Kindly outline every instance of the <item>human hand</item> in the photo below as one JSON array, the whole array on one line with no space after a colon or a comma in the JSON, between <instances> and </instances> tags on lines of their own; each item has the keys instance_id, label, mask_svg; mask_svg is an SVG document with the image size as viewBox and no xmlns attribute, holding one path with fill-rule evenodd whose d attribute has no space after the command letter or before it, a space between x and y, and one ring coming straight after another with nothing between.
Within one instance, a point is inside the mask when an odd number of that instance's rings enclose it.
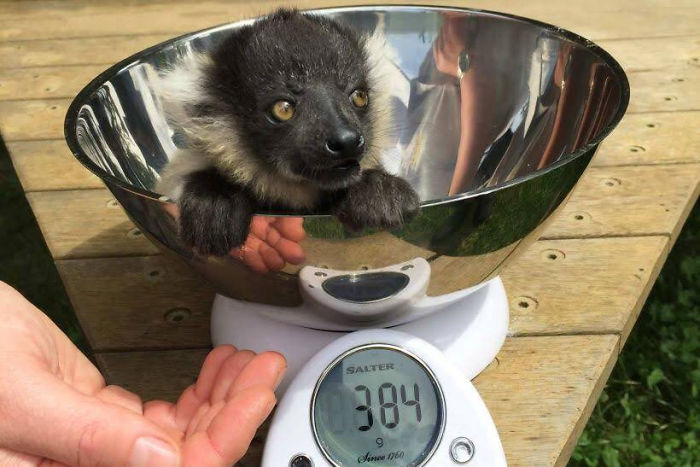
<instances>
[{"instance_id":1,"label":"human hand","mask_svg":"<svg viewBox=\"0 0 700 467\"><path fill-rule=\"evenodd\" d=\"M244 263L256 272L263 273L273 270L282 270L288 263L296 265L305 262L305 252L299 243L305 238L305 234L302 217L280 217L253 215L249 229L249 233L243 246L232 249L230 255ZM163 205L166 212L175 220L179 220L179 210L177 205L173 203L167 203Z\"/></svg>"},{"instance_id":2,"label":"human hand","mask_svg":"<svg viewBox=\"0 0 700 467\"><path fill-rule=\"evenodd\" d=\"M305 234L302 217L272 217L255 215L251 222L249 234L243 246L232 250L231 254L257 272L263 273L273 270L283 269L287 263L294 264L299 264L305 261L305 254L299 243L305 238Z\"/></svg>"},{"instance_id":3,"label":"human hand","mask_svg":"<svg viewBox=\"0 0 700 467\"><path fill-rule=\"evenodd\" d=\"M27 466L72 465L195 466L224 466L233 464L244 455L258 427L270 413L275 403L274 390L282 379L286 363L281 355L270 351L257 355L249 351L239 351L231 346L216 347L207 357L196 382L185 390L176 404L159 401L143 403L137 395L117 386L106 386L103 378L93 365L47 317L8 285L0 282L0 435L0 465Z\"/></svg>"},{"instance_id":4,"label":"human hand","mask_svg":"<svg viewBox=\"0 0 700 467\"><path fill-rule=\"evenodd\" d=\"M465 29L469 27L469 18L460 13L454 12L443 12L442 17L443 23L436 39L433 45L433 57L436 68L441 72L455 77L459 76L459 56L468 45L465 36Z\"/></svg>"}]
</instances>

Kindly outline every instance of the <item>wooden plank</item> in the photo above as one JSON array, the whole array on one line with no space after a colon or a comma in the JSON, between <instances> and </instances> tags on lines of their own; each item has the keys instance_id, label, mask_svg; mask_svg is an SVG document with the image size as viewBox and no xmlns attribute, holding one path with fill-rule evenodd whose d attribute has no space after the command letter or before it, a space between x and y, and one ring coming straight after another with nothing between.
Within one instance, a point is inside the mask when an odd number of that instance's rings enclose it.
<instances>
[{"instance_id":1,"label":"wooden plank","mask_svg":"<svg viewBox=\"0 0 700 467\"><path fill-rule=\"evenodd\" d=\"M547 239L645 235L667 235L674 238L697 197L700 177L700 164L590 168L582 178L567 204L547 228L542 236ZM147 255L157 253L156 248L143 237L133 237L130 233L134 227L121 209L108 207L111 197L106 190L73 190L58 192L32 192L28 197L53 257L57 259Z\"/></svg>"},{"instance_id":2,"label":"wooden plank","mask_svg":"<svg viewBox=\"0 0 700 467\"><path fill-rule=\"evenodd\" d=\"M625 235L668 235L674 240L698 197L700 178L700 164L608 167L596 167L588 169L577 185L569 202L546 229L541 238L578 238Z\"/></svg>"},{"instance_id":3,"label":"wooden plank","mask_svg":"<svg viewBox=\"0 0 700 467\"><path fill-rule=\"evenodd\" d=\"M666 111L700 110L700 88L698 84L700 80L700 67L685 66L656 71L648 71L629 74L629 78L632 96L627 113L634 113Z\"/></svg>"},{"instance_id":4,"label":"wooden plank","mask_svg":"<svg viewBox=\"0 0 700 467\"><path fill-rule=\"evenodd\" d=\"M104 188L102 181L79 163L69 150L64 140L39 141L11 142L6 144L16 172L25 192L55 190L94 188Z\"/></svg>"},{"instance_id":5,"label":"wooden plank","mask_svg":"<svg viewBox=\"0 0 700 467\"><path fill-rule=\"evenodd\" d=\"M303 8L380 3L385 4L421 4L420 0L385 0L381 2L361 0L280 0L273 2L223 2L209 1L180 3L165 5L154 3L118 5L113 3L95 4L76 2L65 5L47 4L48 8L38 4L33 7L7 11L0 19L0 40L50 39L71 37L118 36L137 34L175 33L195 30L212 25L261 14L273 7L284 4ZM631 3L628 9L623 6L626 2L606 2L598 0L594 6L589 2L557 4L548 0L525 2L514 0L488 1L482 0L469 3L469 7L491 9L531 17L567 28L594 39L662 36L697 33L698 7L693 3L664 10L664 15L652 14L661 8L656 1ZM440 5L465 6L460 0L441 0ZM590 15L590 11L597 11L594 17Z\"/></svg>"},{"instance_id":6,"label":"wooden plank","mask_svg":"<svg viewBox=\"0 0 700 467\"><path fill-rule=\"evenodd\" d=\"M474 381L491 413L501 436L509 466L537 466L565 464L614 364L617 353L617 337L608 335L595 336L575 336L508 338L497 358L497 363L490 367ZM177 395L197 374L204 352L200 350L182 350L166 352L139 352L98 354L98 360L107 374L109 383L123 385L149 399L154 398L175 399ZM258 442L241 465L248 466L259 465L262 443ZM173 381L166 388L162 381Z\"/></svg>"},{"instance_id":7,"label":"wooden plank","mask_svg":"<svg viewBox=\"0 0 700 467\"><path fill-rule=\"evenodd\" d=\"M16 13L7 13L0 17L0 40L46 39L91 36L119 36L135 34L174 34L198 29L262 13L265 9L250 2L229 2L203 1L201 2L181 2L170 5L144 3L127 5L120 5L113 3L74 2L65 5L48 8L37 7Z\"/></svg>"},{"instance_id":8,"label":"wooden plank","mask_svg":"<svg viewBox=\"0 0 700 467\"><path fill-rule=\"evenodd\" d=\"M48 99L46 100L12 101L0 101L0 129L3 139L7 142L22 140L63 139L63 124L66 113L71 101L70 99Z\"/></svg>"},{"instance_id":9,"label":"wooden plank","mask_svg":"<svg viewBox=\"0 0 700 467\"><path fill-rule=\"evenodd\" d=\"M21 68L0 70L0 100L69 98L73 98L89 81L108 67L104 65L90 65L86 66L68 67L63 66L58 67Z\"/></svg>"},{"instance_id":10,"label":"wooden plank","mask_svg":"<svg viewBox=\"0 0 700 467\"><path fill-rule=\"evenodd\" d=\"M135 53L173 37L173 34L162 34L158 35L144 35L65 39L36 40L9 42L0 42L0 61L5 69L24 67L40 67L62 65L79 66L100 64L109 65L117 62Z\"/></svg>"},{"instance_id":11,"label":"wooden plank","mask_svg":"<svg viewBox=\"0 0 700 467\"><path fill-rule=\"evenodd\" d=\"M88 66L69 68L24 69L6 70L0 74L0 126L6 141L34 139L61 138L63 118L70 102L65 96L71 96L100 71L102 67ZM693 84L700 78L700 67L687 65L680 67L630 74L633 96L628 110L629 114L645 112L696 110L700 109L700 93ZM2 102L3 99L14 99L19 98L43 98L38 100L27 101L23 100ZM46 122L42 125L36 125L37 121Z\"/></svg>"},{"instance_id":12,"label":"wooden plank","mask_svg":"<svg viewBox=\"0 0 700 467\"><path fill-rule=\"evenodd\" d=\"M627 113L680 111L700 109L700 92L694 84L700 80L700 67L687 67L632 73L628 75L633 93ZM0 101L9 100L72 98L93 78L106 68L106 65L86 65L72 67L56 66L32 68L19 68L0 71Z\"/></svg>"},{"instance_id":13,"label":"wooden plank","mask_svg":"<svg viewBox=\"0 0 700 467\"><path fill-rule=\"evenodd\" d=\"M70 297L76 314L93 350L98 351L125 349L133 350L140 349L205 347L210 345L209 313L215 292L183 262L170 256L151 256L147 257L57 261L56 265Z\"/></svg>"},{"instance_id":14,"label":"wooden plank","mask_svg":"<svg viewBox=\"0 0 700 467\"><path fill-rule=\"evenodd\" d=\"M626 116L619 126L601 146L592 163L593 166L635 165L700 162L700 112L670 112L666 113L636 114ZM102 183L74 159L62 138L57 140L31 141L19 141L8 144L8 148L18 175L25 191L65 190L103 187Z\"/></svg>"},{"instance_id":15,"label":"wooden plank","mask_svg":"<svg viewBox=\"0 0 700 467\"><path fill-rule=\"evenodd\" d=\"M52 255L57 259L95 257L149 255L159 253L158 249L137 230L107 190L79 190L75 191L45 192L28 193L27 196Z\"/></svg>"},{"instance_id":16,"label":"wooden plank","mask_svg":"<svg viewBox=\"0 0 700 467\"><path fill-rule=\"evenodd\" d=\"M620 334L626 338L666 256L669 244L668 237L652 237L558 240L537 241L501 273L510 301L510 334L521 336L531 335L594 334ZM201 347L209 344L209 314L213 291L199 278L178 260L169 256L59 260L57 266L82 326L94 350L136 349L161 349L181 347ZM177 316L183 317L182 321L172 321ZM575 308L577 312L563 312ZM582 310L577 304L586 304Z\"/></svg>"},{"instance_id":17,"label":"wooden plank","mask_svg":"<svg viewBox=\"0 0 700 467\"><path fill-rule=\"evenodd\" d=\"M700 57L700 34L692 36L656 37L650 36L631 39L615 39L598 41L597 44L607 51L620 63L627 73L632 73L641 71L664 70L671 68L681 68L688 65L698 66L697 58Z\"/></svg>"},{"instance_id":18,"label":"wooden plank","mask_svg":"<svg viewBox=\"0 0 700 467\"><path fill-rule=\"evenodd\" d=\"M664 236L654 237L637 237L560 240L541 240L536 242L503 270L501 274L510 302L510 321L509 332L513 335L552 335L589 333L594 334L619 334L626 338L650 289L653 285L668 252L669 240Z\"/></svg>"},{"instance_id":19,"label":"wooden plank","mask_svg":"<svg viewBox=\"0 0 700 467\"><path fill-rule=\"evenodd\" d=\"M565 466L614 365L618 352L616 336L562 336L509 339L497 357L498 367L492 367L474 381L476 386L486 403L500 433L509 464L513 466L555 465Z\"/></svg>"},{"instance_id":20,"label":"wooden plank","mask_svg":"<svg viewBox=\"0 0 700 467\"><path fill-rule=\"evenodd\" d=\"M28 140L63 139L63 121L71 99L65 98L51 99L4 101L0 100L0 129L6 141ZM639 103L635 105L629 115L644 112L656 112L639 118L644 118L658 120L665 119L667 111L700 110L698 99L699 93L692 90L692 82L686 81L679 83L673 83L671 75L666 78L668 87L659 84L653 87L651 78L644 91L648 97L638 99ZM691 132L689 136L698 131L696 127L687 129ZM687 98L691 105L682 103ZM647 74L657 76L660 74L651 72ZM688 115L693 112L683 112ZM41 126L36 122L42 122Z\"/></svg>"},{"instance_id":21,"label":"wooden plank","mask_svg":"<svg viewBox=\"0 0 700 467\"><path fill-rule=\"evenodd\" d=\"M99 65L105 67L146 48L164 41L175 35L169 34L152 35L140 34L139 35L67 39L35 40L7 42L0 42L0 62L5 70L23 67L78 66ZM696 58L700 57L700 35L669 37L641 37L633 39L613 39L596 42L611 54L623 67L627 73L697 66Z\"/></svg>"},{"instance_id":22,"label":"wooden plank","mask_svg":"<svg viewBox=\"0 0 700 467\"><path fill-rule=\"evenodd\" d=\"M194 382L209 349L189 349L185 350L137 352L96 353L95 358L108 384L114 384L122 386L140 395L144 401L157 399L175 401L184 389Z\"/></svg>"},{"instance_id":23,"label":"wooden plank","mask_svg":"<svg viewBox=\"0 0 700 467\"><path fill-rule=\"evenodd\" d=\"M602 144L592 162L591 166L636 165L699 162L700 162L700 112L678 112L635 114L625 116L619 126Z\"/></svg>"}]
</instances>

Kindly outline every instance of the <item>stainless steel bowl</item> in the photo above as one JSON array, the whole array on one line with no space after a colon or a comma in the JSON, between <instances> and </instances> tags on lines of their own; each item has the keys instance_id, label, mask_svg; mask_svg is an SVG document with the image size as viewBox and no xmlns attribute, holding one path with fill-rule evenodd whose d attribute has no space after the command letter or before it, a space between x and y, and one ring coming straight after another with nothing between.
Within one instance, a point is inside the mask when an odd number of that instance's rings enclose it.
<instances>
[{"instance_id":1,"label":"stainless steel bowl","mask_svg":"<svg viewBox=\"0 0 700 467\"><path fill-rule=\"evenodd\" d=\"M439 296L473 287L497 275L501 268L537 237L541 227L564 202L601 142L620 120L628 104L629 88L625 74L617 62L595 44L566 30L527 19L484 11L432 7L376 6L315 10L317 14L333 16L367 33L381 28L393 49L397 74L393 82L396 134L389 155L390 169L409 180L424 200L418 217L399 231L348 233L331 215L298 215L307 236L300 244L306 255L306 263L263 274L257 273L235 258L224 260L199 258L179 241L172 203L153 191L160 173L178 146L178 129L167 124L153 86L157 71L194 52L211 50L229 31L248 21L219 26L166 41L123 60L94 79L75 98L65 120L65 135L72 152L85 166L101 178L140 229L165 251L175 252L212 283L220 293L236 299L273 305L296 306L302 304L298 273L304 265L352 271L381 268L421 257L430 262L429 296Z\"/></svg>"}]
</instances>

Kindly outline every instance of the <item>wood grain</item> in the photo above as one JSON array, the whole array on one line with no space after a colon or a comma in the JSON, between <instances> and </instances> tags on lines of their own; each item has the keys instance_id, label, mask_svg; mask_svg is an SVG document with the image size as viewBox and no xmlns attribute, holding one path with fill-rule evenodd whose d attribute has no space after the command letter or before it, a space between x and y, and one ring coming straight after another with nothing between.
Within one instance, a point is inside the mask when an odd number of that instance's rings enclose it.
<instances>
[{"instance_id":1,"label":"wood grain","mask_svg":"<svg viewBox=\"0 0 700 467\"><path fill-rule=\"evenodd\" d=\"M652 36L629 39L617 39L597 41L598 45L611 54L622 66L627 73L633 73L641 71L664 70L672 68L678 69L687 66L699 66L696 59L700 57L700 34L691 36L679 37L656 37Z\"/></svg>"},{"instance_id":2,"label":"wood grain","mask_svg":"<svg viewBox=\"0 0 700 467\"><path fill-rule=\"evenodd\" d=\"M0 129L4 141L9 142L21 140L63 139L63 122L70 103L70 99L48 99L41 100L0 101Z\"/></svg>"},{"instance_id":3,"label":"wood grain","mask_svg":"<svg viewBox=\"0 0 700 467\"><path fill-rule=\"evenodd\" d=\"M632 73L628 75L634 96L631 100L628 109L629 114L639 113L696 110L700 109L700 92L695 84L700 80L700 67L686 66L667 69ZM70 67L60 66L6 69L0 72L0 101L22 99L49 99L72 98L93 78L106 69L107 65L83 65Z\"/></svg>"},{"instance_id":4,"label":"wood grain","mask_svg":"<svg viewBox=\"0 0 700 467\"><path fill-rule=\"evenodd\" d=\"M87 65L72 67L61 66L57 67L20 68L0 70L0 100L14 100L18 98L27 99L73 98L89 81L107 68L103 65Z\"/></svg>"},{"instance_id":5,"label":"wood grain","mask_svg":"<svg viewBox=\"0 0 700 467\"><path fill-rule=\"evenodd\" d=\"M700 164L615 167L597 167L588 169L577 185L568 203L547 228L542 237L547 239L594 237L620 235L670 235L674 241L698 196L700 177Z\"/></svg>"},{"instance_id":6,"label":"wood grain","mask_svg":"<svg viewBox=\"0 0 700 467\"><path fill-rule=\"evenodd\" d=\"M138 34L172 34L190 31L246 17L257 16L278 5L291 5L303 8L346 5L378 4L421 4L420 0L384 0L377 2L362 0L278 0L274 2L225 2L221 1L181 2L166 5L155 3L117 5L111 2L87 5L83 2L68 2L62 4L31 2L27 5L7 6L0 18L0 40L50 39L71 37L120 36ZM591 2L557 3L546 0L523 2L517 0L479 1L470 2L469 7L490 9L526 16L555 24L593 39L602 39L696 34L700 7L687 0L681 5L665 10L663 15L651 14L661 8L657 0L631 3L596 1L594 7ZM440 5L465 6L463 2L456 0L441 0ZM591 20L591 10L596 12L595 21ZM629 3L628 9L622 6Z\"/></svg>"},{"instance_id":7,"label":"wood grain","mask_svg":"<svg viewBox=\"0 0 700 467\"><path fill-rule=\"evenodd\" d=\"M584 333L601 334L606 333L622 335L624 340L661 268L668 252L669 241L666 236L653 237L577 239L571 240L541 240L535 243L500 273L509 297L511 316L509 330L512 335L550 335Z\"/></svg>"},{"instance_id":8,"label":"wood grain","mask_svg":"<svg viewBox=\"0 0 700 467\"><path fill-rule=\"evenodd\" d=\"M64 140L48 140L46 141L35 141L13 142L7 143L7 147L10 154L16 172L25 192L93 188L103 188L104 186L101 180L89 171L73 156Z\"/></svg>"},{"instance_id":9,"label":"wood grain","mask_svg":"<svg viewBox=\"0 0 700 467\"><path fill-rule=\"evenodd\" d=\"M669 244L668 237L638 237L601 239L545 240L536 242L501 273L510 301L510 334L516 336L578 334L619 334L626 338L666 256ZM166 256L126 258L104 258L80 260L58 260L57 266L77 314L93 349L98 351L121 349L159 349L209 346L209 309L214 291L177 259ZM172 321L178 315L184 318L180 321Z\"/></svg>"},{"instance_id":10,"label":"wood grain","mask_svg":"<svg viewBox=\"0 0 700 467\"><path fill-rule=\"evenodd\" d=\"M144 49L173 37L173 34L167 34L147 35L60 39L0 42L0 62L5 70L14 68L27 67L68 66L103 65L104 68Z\"/></svg>"},{"instance_id":11,"label":"wood grain","mask_svg":"<svg viewBox=\"0 0 700 467\"><path fill-rule=\"evenodd\" d=\"M78 38L0 42L0 62L5 70L23 67L35 68L57 66L106 66L117 62L139 51L174 37L174 34L139 34L141 35L102 37ZM627 73L658 70L680 69L686 66L699 66L696 58L700 57L700 34L682 37L639 37L632 39L614 39L598 41L598 45L610 53L623 67Z\"/></svg>"},{"instance_id":12,"label":"wood grain","mask_svg":"<svg viewBox=\"0 0 700 467\"><path fill-rule=\"evenodd\" d=\"M484 400L497 426L510 466L536 466L565 465L614 365L618 352L616 336L570 336L508 339L497 357L498 365L490 367L486 372L476 378L475 385Z\"/></svg>"},{"instance_id":13,"label":"wood grain","mask_svg":"<svg viewBox=\"0 0 700 467\"><path fill-rule=\"evenodd\" d=\"M687 66L683 67L672 68L656 71L648 71L628 74L632 95L628 109L629 114L649 112L700 110L700 88L698 84L700 80L700 67L694 66Z\"/></svg>"},{"instance_id":14,"label":"wood grain","mask_svg":"<svg viewBox=\"0 0 700 467\"><path fill-rule=\"evenodd\" d=\"M629 115L624 118L620 125L602 144L592 163L592 166L667 164L694 162L700 162L700 112L664 112L657 113ZM102 187L101 182L79 163L71 154L62 136L60 139L41 141L19 141L7 143L16 170L25 191L65 190Z\"/></svg>"},{"instance_id":15,"label":"wood grain","mask_svg":"<svg viewBox=\"0 0 700 467\"><path fill-rule=\"evenodd\" d=\"M565 465L577 438L586 422L617 357L617 337L608 335L596 336L567 336L524 338L509 338L497 358L497 364L491 366L475 380L476 386L488 407L499 431L509 464L515 466ZM148 400L154 398L174 400L180 391L194 380L206 352L202 349L156 352L103 353L96 357L106 371L108 383L123 385ZM262 445L259 441L241 465L258 465Z\"/></svg>"},{"instance_id":16,"label":"wood grain","mask_svg":"<svg viewBox=\"0 0 700 467\"><path fill-rule=\"evenodd\" d=\"M112 197L107 190L86 190L51 192L38 192L28 193L27 197L41 229L50 251L55 259L95 257L148 255L158 253L158 249L135 229L134 225L126 216L120 206L115 204Z\"/></svg>"},{"instance_id":17,"label":"wood grain","mask_svg":"<svg viewBox=\"0 0 700 467\"><path fill-rule=\"evenodd\" d=\"M77 316L93 350L97 351L127 349L133 350L140 349L205 347L210 345L209 313L215 292L183 262L169 255L131 258L106 258L86 260L59 260L56 264Z\"/></svg>"},{"instance_id":18,"label":"wood grain","mask_svg":"<svg viewBox=\"0 0 700 467\"><path fill-rule=\"evenodd\" d=\"M700 164L589 168L585 173L568 202L547 227L543 234L545 239L646 235L666 235L675 238L697 197L700 178ZM108 207L111 197L106 190L72 190L59 192L28 192L28 197L53 257L59 259L146 255L156 254L158 250L142 236L135 238L129 234L134 227L121 209Z\"/></svg>"},{"instance_id":19,"label":"wood grain","mask_svg":"<svg viewBox=\"0 0 700 467\"><path fill-rule=\"evenodd\" d=\"M261 6L251 2L229 2L204 1L200 2L179 2L172 4L154 3L126 4L82 2L67 2L63 5L49 4L49 8L43 8L41 4L27 5L14 11L8 11L0 17L0 40L48 39L105 36L120 36L138 34L174 34L201 29L210 26L261 14L267 10L264 5L271 2L260 1Z\"/></svg>"},{"instance_id":20,"label":"wood grain","mask_svg":"<svg viewBox=\"0 0 700 467\"><path fill-rule=\"evenodd\" d=\"M591 164L592 166L635 165L700 162L700 111L691 112L670 112L626 115L623 119L618 128L602 143Z\"/></svg>"}]
</instances>

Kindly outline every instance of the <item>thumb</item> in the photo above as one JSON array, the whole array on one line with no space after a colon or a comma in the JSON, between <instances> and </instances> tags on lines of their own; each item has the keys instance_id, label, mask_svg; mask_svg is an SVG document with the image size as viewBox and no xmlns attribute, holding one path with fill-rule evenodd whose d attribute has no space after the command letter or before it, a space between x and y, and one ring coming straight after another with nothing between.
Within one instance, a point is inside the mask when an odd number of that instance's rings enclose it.
<instances>
[{"instance_id":1,"label":"thumb","mask_svg":"<svg viewBox=\"0 0 700 467\"><path fill-rule=\"evenodd\" d=\"M102 401L77 391L41 367L32 370L25 365L20 371L18 364L13 384L0 392L0 438L4 447L20 452L47 458L69 465L91 466L95 465L174 466L180 465L180 453L177 445L162 429L139 414L122 407Z\"/></svg>"}]
</instances>

